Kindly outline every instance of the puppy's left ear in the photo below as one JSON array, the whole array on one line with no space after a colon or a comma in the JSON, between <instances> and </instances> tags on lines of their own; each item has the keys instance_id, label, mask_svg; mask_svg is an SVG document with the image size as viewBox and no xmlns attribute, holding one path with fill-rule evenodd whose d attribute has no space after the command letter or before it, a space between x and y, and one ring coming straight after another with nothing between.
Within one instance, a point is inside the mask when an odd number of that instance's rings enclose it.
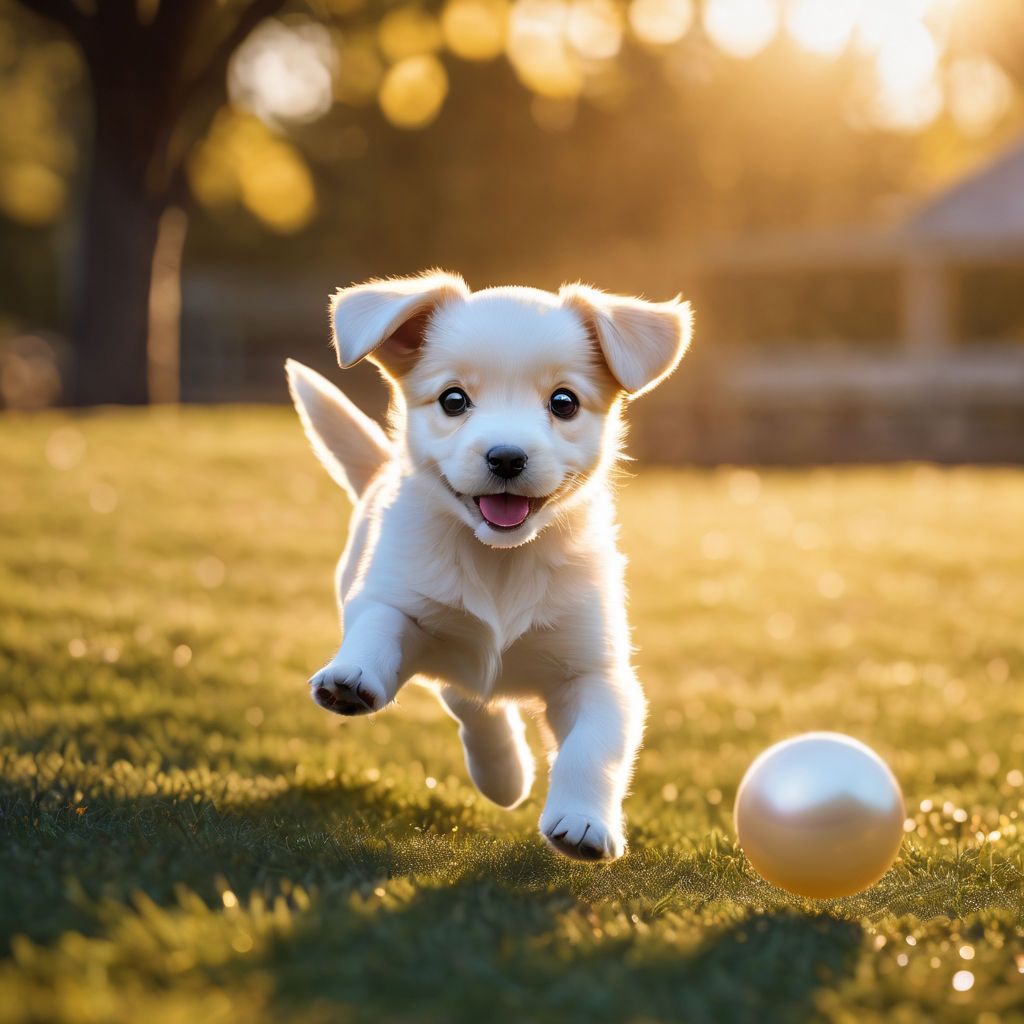
<instances>
[{"instance_id":1,"label":"puppy's left ear","mask_svg":"<svg viewBox=\"0 0 1024 1024\"><path fill-rule=\"evenodd\" d=\"M341 368L349 368L368 356L391 376L399 376L411 366L423 341L424 331L431 315L440 305L467 298L469 291L462 277L438 271L412 277L372 281L338 290L331 298L330 311L334 343Z\"/></svg>"},{"instance_id":2,"label":"puppy's left ear","mask_svg":"<svg viewBox=\"0 0 1024 1024\"><path fill-rule=\"evenodd\" d=\"M631 398L650 390L672 373L689 346L692 330L692 316L689 302L680 302L680 297L661 303L654 303L635 298L609 294L580 284L562 286L559 295L564 305L576 311L592 331L613 376Z\"/></svg>"}]
</instances>

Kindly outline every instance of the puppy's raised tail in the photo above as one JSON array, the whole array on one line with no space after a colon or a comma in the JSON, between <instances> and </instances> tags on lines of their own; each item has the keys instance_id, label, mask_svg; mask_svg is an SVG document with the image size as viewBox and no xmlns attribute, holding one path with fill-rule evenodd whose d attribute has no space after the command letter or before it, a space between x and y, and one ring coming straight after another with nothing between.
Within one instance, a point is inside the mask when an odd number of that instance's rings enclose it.
<instances>
[{"instance_id":1,"label":"puppy's raised tail","mask_svg":"<svg viewBox=\"0 0 1024 1024\"><path fill-rule=\"evenodd\" d=\"M357 501L371 479L392 455L392 445L379 425L363 413L338 389L322 376L303 364L289 358L285 365L291 397L315 454L331 476L346 492L353 501Z\"/></svg>"}]
</instances>

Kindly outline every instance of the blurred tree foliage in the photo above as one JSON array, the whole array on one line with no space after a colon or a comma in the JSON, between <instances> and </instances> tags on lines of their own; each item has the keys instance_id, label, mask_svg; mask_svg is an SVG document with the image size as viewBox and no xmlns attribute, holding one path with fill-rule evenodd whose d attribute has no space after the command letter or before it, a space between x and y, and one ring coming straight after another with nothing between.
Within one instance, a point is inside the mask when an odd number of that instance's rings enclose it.
<instances>
[{"instance_id":1,"label":"blurred tree foliage","mask_svg":"<svg viewBox=\"0 0 1024 1024\"><path fill-rule=\"evenodd\" d=\"M864 221L898 197L920 192L1012 134L1020 121L1024 17L1016 0L959 0L959 17L932 26L948 65L944 100L914 125L885 123L863 53L821 32L822 23L777 25L754 40L749 19L708 18L712 4L729 13L726 0L537 0L37 0L0 0L0 210L9 220L0 271L10 271L5 306L42 318L51 291L38 268L54 229L67 256L67 319L76 356L72 399L81 403L146 401L150 286L161 217L170 207L202 212L192 219L190 257L280 272L321 267L334 278L411 271L436 262L456 265L480 283L513 278L549 286L567 269L619 289L677 289L680 260L704 238L767 228ZM811 11L829 0L793 0L779 11Z\"/></svg>"}]
</instances>

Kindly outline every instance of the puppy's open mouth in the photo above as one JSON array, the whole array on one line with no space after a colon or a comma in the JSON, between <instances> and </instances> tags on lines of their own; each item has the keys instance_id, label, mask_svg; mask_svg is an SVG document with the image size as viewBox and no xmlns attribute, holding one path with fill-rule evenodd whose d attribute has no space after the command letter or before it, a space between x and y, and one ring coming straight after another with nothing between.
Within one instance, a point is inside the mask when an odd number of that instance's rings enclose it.
<instances>
[{"instance_id":1,"label":"puppy's open mouth","mask_svg":"<svg viewBox=\"0 0 1024 1024\"><path fill-rule=\"evenodd\" d=\"M540 503L538 499L509 493L498 493L487 495L477 496L473 499L485 521L493 528L498 530L511 531L521 526Z\"/></svg>"}]
</instances>

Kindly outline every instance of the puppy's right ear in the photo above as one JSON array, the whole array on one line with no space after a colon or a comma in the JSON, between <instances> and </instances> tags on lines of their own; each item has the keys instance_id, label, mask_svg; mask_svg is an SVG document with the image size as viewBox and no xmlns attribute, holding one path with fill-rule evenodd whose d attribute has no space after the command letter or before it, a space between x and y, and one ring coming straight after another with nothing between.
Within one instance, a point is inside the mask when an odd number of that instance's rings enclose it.
<instances>
[{"instance_id":1,"label":"puppy's right ear","mask_svg":"<svg viewBox=\"0 0 1024 1024\"><path fill-rule=\"evenodd\" d=\"M345 369L368 357L390 375L399 376L410 367L423 341L424 331L431 315L438 306L468 298L469 290L460 276L442 272L434 272L414 277L370 282L341 289L332 296L330 306L333 336L339 363Z\"/></svg>"}]
</instances>

